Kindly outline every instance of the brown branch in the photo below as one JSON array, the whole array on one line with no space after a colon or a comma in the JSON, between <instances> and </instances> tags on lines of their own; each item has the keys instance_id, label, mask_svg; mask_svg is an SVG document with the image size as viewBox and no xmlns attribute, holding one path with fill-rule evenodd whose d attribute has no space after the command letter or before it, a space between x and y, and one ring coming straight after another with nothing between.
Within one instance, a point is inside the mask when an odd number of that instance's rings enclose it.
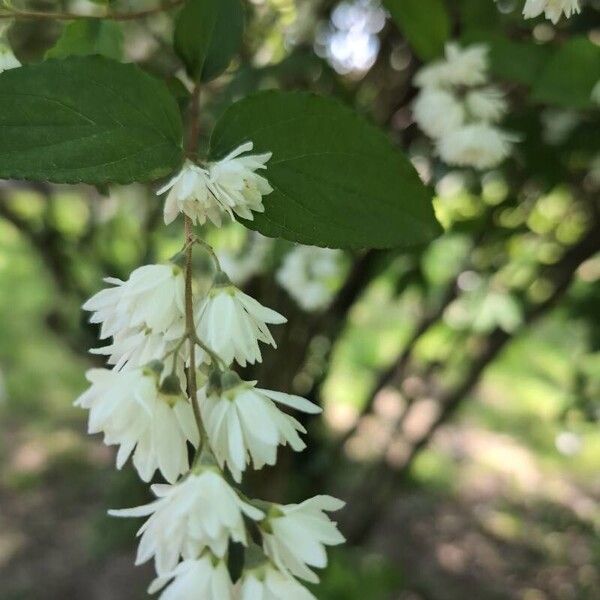
<instances>
[{"instance_id":1,"label":"brown branch","mask_svg":"<svg viewBox=\"0 0 600 600\"><path fill-rule=\"evenodd\" d=\"M93 19L100 20L126 21L133 20L142 19L156 14L174 9L183 4L184 0L171 0L155 7L134 12L120 13L116 13L108 12L103 15L94 14L86 15L74 13L60 12L50 12L23 10L10 6L5 5L5 8L8 12L0 14L0 19L35 20L64 20L64 21Z\"/></svg>"},{"instance_id":2,"label":"brown branch","mask_svg":"<svg viewBox=\"0 0 600 600\"><path fill-rule=\"evenodd\" d=\"M376 494L369 494L369 504L358 519L354 514L348 533L349 537L356 543L364 541L391 499L404 480L417 454L427 445L436 431L451 418L477 384L484 371L512 339L513 335L497 328L489 335L461 383L439 399L440 413L427 430L411 447L400 468L392 472L383 459L374 465L370 470L357 493L352 494L355 500L359 500L361 496L360 490L377 490ZM544 275L550 279L554 285L554 291L545 301L530 308L525 317L524 327L528 327L553 308L567 291L579 266L586 260L600 251L600 227L598 224L577 244L567 251L559 262L545 271Z\"/></svg>"}]
</instances>

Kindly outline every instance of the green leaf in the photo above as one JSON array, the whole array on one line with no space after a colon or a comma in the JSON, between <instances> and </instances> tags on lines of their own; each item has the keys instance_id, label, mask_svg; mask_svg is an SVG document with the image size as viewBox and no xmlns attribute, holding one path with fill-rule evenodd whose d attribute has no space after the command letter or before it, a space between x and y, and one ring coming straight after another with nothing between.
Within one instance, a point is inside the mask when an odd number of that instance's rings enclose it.
<instances>
[{"instance_id":1,"label":"green leaf","mask_svg":"<svg viewBox=\"0 0 600 600\"><path fill-rule=\"evenodd\" d=\"M441 232L433 212L431 191L422 184L414 168L401 152L395 149L386 136L354 112L332 99L299 92L264 91L246 98L231 106L219 120L211 138L210 160L220 159L244 142L253 141L255 153L272 152L273 156L264 173L275 191L264 198L265 213L255 215L255 220L244 224L266 235L312 245L345 248L381 248L417 246L429 241Z\"/></svg>"},{"instance_id":2,"label":"green leaf","mask_svg":"<svg viewBox=\"0 0 600 600\"><path fill-rule=\"evenodd\" d=\"M176 103L163 84L133 65L126 65L97 56L53 60L6 71L0 74L0 178L39 180L63 183L85 182L95 184L114 182L126 183L156 179L172 172L183 160L181 119Z\"/></svg>"},{"instance_id":3,"label":"green leaf","mask_svg":"<svg viewBox=\"0 0 600 600\"><path fill-rule=\"evenodd\" d=\"M551 53L551 49L546 45L541 45L527 41L514 41L500 34L496 34L485 31L471 31L461 38L466 44L483 43L489 46L490 70L497 77L522 84L532 86L539 76Z\"/></svg>"},{"instance_id":4,"label":"green leaf","mask_svg":"<svg viewBox=\"0 0 600 600\"><path fill-rule=\"evenodd\" d=\"M450 18L444 0L384 0L384 5L390 13L393 19L402 32L417 55L424 60L429 60L442 54L445 43L450 38L451 26Z\"/></svg>"},{"instance_id":5,"label":"green leaf","mask_svg":"<svg viewBox=\"0 0 600 600\"><path fill-rule=\"evenodd\" d=\"M594 106L591 96L593 88L600 79L600 47L584 37L577 37L568 41L554 53L542 71L533 89L533 99L538 102L573 108L588 108Z\"/></svg>"},{"instance_id":6,"label":"green leaf","mask_svg":"<svg viewBox=\"0 0 600 600\"><path fill-rule=\"evenodd\" d=\"M118 60L122 57L123 34L119 24L115 22L96 19L83 19L67 24L61 36L56 43L46 54L46 58L62 58L73 55L92 55L97 54Z\"/></svg>"},{"instance_id":7,"label":"green leaf","mask_svg":"<svg viewBox=\"0 0 600 600\"><path fill-rule=\"evenodd\" d=\"M186 66L188 73L192 78L207 81L214 79L226 70L241 44L244 26L244 15L241 0L188 0L176 18L174 46L176 51Z\"/></svg>"}]
</instances>

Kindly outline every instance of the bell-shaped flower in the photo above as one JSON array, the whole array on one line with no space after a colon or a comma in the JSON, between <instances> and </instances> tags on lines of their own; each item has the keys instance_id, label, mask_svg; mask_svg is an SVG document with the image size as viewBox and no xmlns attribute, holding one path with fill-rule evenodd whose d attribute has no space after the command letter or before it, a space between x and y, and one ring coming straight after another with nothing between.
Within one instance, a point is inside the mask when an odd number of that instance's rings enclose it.
<instances>
[{"instance_id":1,"label":"bell-shaped flower","mask_svg":"<svg viewBox=\"0 0 600 600\"><path fill-rule=\"evenodd\" d=\"M263 547L266 554L280 570L313 583L318 583L319 577L308 567L324 568L327 564L326 545L340 545L346 540L339 531L336 524L326 515L324 511L336 511L344 507L344 502L330 496L316 496L300 504L282 505L274 505L267 517L260 525L263 536Z\"/></svg>"},{"instance_id":2,"label":"bell-shaped flower","mask_svg":"<svg viewBox=\"0 0 600 600\"><path fill-rule=\"evenodd\" d=\"M488 78L488 46L480 43L463 48L459 45L451 42L446 45L445 52L445 58L431 63L420 70L416 75L414 81L417 86L422 88L437 87L473 86L483 84Z\"/></svg>"},{"instance_id":3,"label":"bell-shaped flower","mask_svg":"<svg viewBox=\"0 0 600 600\"><path fill-rule=\"evenodd\" d=\"M225 204L220 201L211 183L209 171L187 159L181 170L164 186L156 194L161 195L168 191L164 209L164 219L166 224L172 223L181 212L190 218L194 224L203 225L208 219L216 226L221 226L223 211L232 213Z\"/></svg>"},{"instance_id":4,"label":"bell-shaped flower","mask_svg":"<svg viewBox=\"0 0 600 600\"><path fill-rule=\"evenodd\" d=\"M145 368L120 371L111 371L104 369L91 369L86 375L92 386L78 398L75 404L89 410L88 432L92 434L103 432L106 445L119 445L117 456L117 468L121 469L133 452L133 463L142 480L149 482L157 468L168 482L174 482L189 469L187 442L198 445L199 437L190 403L180 394L165 394L159 390L159 374L149 366Z\"/></svg>"},{"instance_id":5,"label":"bell-shaped flower","mask_svg":"<svg viewBox=\"0 0 600 600\"><path fill-rule=\"evenodd\" d=\"M234 490L213 467L200 467L175 485L155 485L151 488L157 499L149 504L129 509L108 511L111 515L121 517L149 517L138 533L141 537L137 555L136 565L144 563L154 557L157 574L161 577L173 572L180 557L196 560L207 547L216 557L223 557L227 551L229 539L244 544L248 543L243 515L258 521L265 516L261 511L241 500Z\"/></svg>"},{"instance_id":6,"label":"bell-shaped flower","mask_svg":"<svg viewBox=\"0 0 600 600\"><path fill-rule=\"evenodd\" d=\"M265 177L256 173L256 171L266 169L266 163L272 158L272 153L248 155L241 156L245 153L253 150L253 142L247 142L236 149L220 161L210 163L209 168L211 185L216 195L223 204L241 218L253 220L253 212L264 212L262 197L271 193L273 189Z\"/></svg>"},{"instance_id":7,"label":"bell-shaped flower","mask_svg":"<svg viewBox=\"0 0 600 600\"><path fill-rule=\"evenodd\" d=\"M504 116L508 109L508 104L505 95L500 89L490 86L472 90L467 93L465 99L465 103L469 114L473 119L491 123L499 122Z\"/></svg>"},{"instance_id":8,"label":"bell-shaped flower","mask_svg":"<svg viewBox=\"0 0 600 600\"><path fill-rule=\"evenodd\" d=\"M501 129L485 123L474 123L451 132L437 141L436 149L441 159L449 165L460 166L470 166L481 170L493 168L497 166L510 155L515 138Z\"/></svg>"},{"instance_id":9,"label":"bell-shaped flower","mask_svg":"<svg viewBox=\"0 0 600 600\"><path fill-rule=\"evenodd\" d=\"M234 286L222 271L216 275L214 286L200 303L197 309L196 325L199 338L228 364L236 360L242 367L248 363L253 364L262 360L259 342L267 343L276 348L276 344L268 328L268 324L281 324L286 322L286 318L275 311L263 306L257 301Z\"/></svg>"},{"instance_id":10,"label":"bell-shaped flower","mask_svg":"<svg viewBox=\"0 0 600 600\"><path fill-rule=\"evenodd\" d=\"M314 595L291 576L280 571L270 561L256 568L249 569L244 572L240 580L236 585L236 597L240 600L317 600Z\"/></svg>"},{"instance_id":11,"label":"bell-shaped flower","mask_svg":"<svg viewBox=\"0 0 600 600\"><path fill-rule=\"evenodd\" d=\"M413 106L413 112L414 118L421 130L434 139L457 129L465 123L465 110L464 106L451 91L435 88L426 88L418 94Z\"/></svg>"},{"instance_id":12,"label":"bell-shaped flower","mask_svg":"<svg viewBox=\"0 0 600 600\"><path fill-rule=\"evenodd\" d=\"M573 14L580 13L581 9L579 0L526 0L523 12L524 18L534 18L544 13L546 18L552 21L553 24L557 24L563 14L569 19Z\"/></svg>"},{"instance_id":13,"label":"bell-shaped flower","mask_svg":"<svg viewBox=\"0 0 600 600\"><path fill-rule=\"evenodd\" d=\"M100 339L105 339L129 328L142 327L150 330L154 333L165 332L182 318L185 312L184 303L185 284L183 270L175 264L153 264L143 266L133 271L127 281L111 278L104 280L114 286L100 291L83 305L84 310L92 312L91 323L102 323Z\"/></svg>"},{"instance_id":14,"label":"bell-shaped flower","mask_svg":"<svg viewBox=\"0 0 600 600\"><path fill-rule=\"evenodd\" d=\"M157 578L150 586L148 590L150 594L158 592L170 581L169 585L161 593L160 600L233 600L233 587L227 566L223 560L215 557L209 552L205 552L200 558L181 561L171 573Z\"/></svg>"},{"instance_id":15,"label":"bell-shaped flower","mask_svg":"<svg viewBox=\"0 0 600 600\"><path fill-rule=\"evenodd\" d=\"M20 67L21 65L20 61L17 59L12 50L8 45L4 43L0 43L0 73L4 71Z\"/></svg>"},{"instance_id":16,"label":"bell-shaped flower","mask_svg":"<svg viewBox=\"0 0 600 600\"><path fill-rule=\"evenodd\" d=\"M305 429L296 419L280 410L277 403L309 414L316 414L322 411L318 406L299 396L256 388L254 382L244 382L234 372L230 371L223 375L215 387L211 384L199 391L198 401L212 449L221 468L226 465L236 481L240 483L242 474L251 461L255 469L276 463L278 446L288 444L294 451L301 451L306 447L297 432L305 433Z\"/></svg>"}]
</instances>

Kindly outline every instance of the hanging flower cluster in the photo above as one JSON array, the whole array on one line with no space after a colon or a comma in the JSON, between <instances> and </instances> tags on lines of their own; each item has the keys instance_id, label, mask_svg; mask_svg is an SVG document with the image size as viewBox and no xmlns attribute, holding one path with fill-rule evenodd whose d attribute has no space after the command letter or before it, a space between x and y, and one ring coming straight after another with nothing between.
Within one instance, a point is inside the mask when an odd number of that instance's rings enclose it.
<instances>
[{"instance_id":1,"label":"hanging flower cluster","mask_svg":"<svg viewBox=\"0 0 600 600\"><path fill-rule=\"evenodd\" d=\"M135 270L127 280L107 279L108 286L83 305L92 314L91 322L100 325L100 338L109 344L93 351L106 356L110 369L91 369L87 375L91 385L75 403L89 412L89 433L103 433L106 444L118 446L117 467L121 469L130 456L139 476L148 483L158 470L167 483L152 485L155 500L147 505L109 512L116 517L147 517L141 529L136 565L153 560L157 575L148 592L161 592L161 600L230 600L295 598L309 600L315 597L295 578L318 582L314 569L327 566L326 546L340 544L345 540L327 514L343 507L341 500L321 495L297 505L282 505L250 499L229 483L228 475L239 484L247 468L259 469L276 462L279 445L289 445L295 452L305 449L303 425L283 408L315 415L321 409L302 397L259 388L256 382L243 381L235 371L235 363L242 366L262 361L261 344L277 345L268 327L284 323L286 319L238 289L223 271L214 250L193 235L190 223L221 223L223 215L251 218L253 211L262 211L262 197L273 190L265 178L255 172L265 168L271 154L247 155L254 145L248 142L220 161L201 167L189 161L161 192L169 191L165 209L166 221L172 221L180 212L186 216L186 245L172 263L148 265ZM207 252L214 264L210 286L199 285L193 276L192 251L197 246ZM247 546L245 569L238 581L233 582L226 564L231 541Z\"/></svg>"},{"instance_id":2,"label":"hanging flower cluster","mask_svg":"<svg viewBox=\"0 0 600 600\"><path fill-rule=\"evenodd\" d=\"M484 45L474 45L463 49L456 44L450 42L446 47L445 59L437 61L421 69L415 78L415 84L421 88L413 107L414 118L421 129L435 141L437 153L446 164L457 166L470 166L480 169L494 168L511 153L513 137L497 126L507 112L507 103L502 91L488 84L488 48Z\"/></svg>"},{"instance_id":3,"label":"hanging flower cluster","mask_svg":"<svg viewBox=\"0 0 600 600\"><path fill-rule=\"evenodd\" d=\"M581 12L579 0L526 0L523 12L524 18L534 18L544 14L547 19L551 20L554 24L558 23L563 13L568 19L573 15Z\"/></svg>"}]
</instances>

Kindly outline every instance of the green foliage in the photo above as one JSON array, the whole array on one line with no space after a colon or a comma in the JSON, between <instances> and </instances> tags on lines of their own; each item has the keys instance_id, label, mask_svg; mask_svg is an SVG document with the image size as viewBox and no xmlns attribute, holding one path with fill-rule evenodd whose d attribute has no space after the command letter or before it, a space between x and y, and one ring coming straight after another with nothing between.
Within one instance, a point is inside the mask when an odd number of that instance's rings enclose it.
<instances>
[{"instance_id":1,"label":"green foliage","mask_svg":"<svg viewBox=\"0 0 600 600\"><path fill-rule=\"evenodd\" d=\"M402 153L395 149L386 137L354 112L331 99L310 94L268 91L256 94L237 103L227 110L217 124L211 139L210 159L219 159L244 142L252 141L256 152L273 152L273 157L268 164L267 176L275 191L264 199L265 213L256 215L254 221L244 223L265 235L313 245L346 248L372 247L376 248L417 246L431 240L441 231L431 205L431 192L421 182L415 170Z\"/></svg>"},{"instance_id":2,"label":"green foliage","mask_svg":"<svg viewBox=\"0 0 600 600\"><path fill-rule=\"evenodd\" d=\"M176 103L164 85L133 65L125 65L100 57L72 57L6 71L0 75L0 177L64 183L83 182L97 184L112 182L125 183L150 180L166 175L178 166L182 159L182 125Z\"/></svg>"},{"instance_id":3,"label":"green foliage","mask_svg":"<svg viewBox=\"0 0 600 600\"><path fill-rule=\"evenodd\" d=\"M586 108L592 106L591 92L600 79L600 47L584 37L577 37L568 41L556 51L544 68L533 89L533 99L539 102L574 108Z\"/></svg>"},{"instance_id":4,"label":"green foliage","mask_svg":"<svg viewBox=\"0 0 600 600\"><path fill-rule=\"evenodd\" d=\"M244 13L240 0L189 0L176 18L174 43L176 51L183 61L190 76L203 81L211 81L226 70L241 43L244 26Z\"/></svg>"},{"instance_id":5,"label":"green foliage","mask_svg":"<svg viewBox=\"0 0 600 600\"><path fill-rule=\"evenodd\" d=\"M46 58L62 58L73 55L100 55L117 60L122 57L123 34L119 24L113 21L107 21L96 19L82 19L67 24L61 36L56 43L46 54Z\"/></svg>"},{"instance_id":6,"label":"green foliage","mask_svg":"<svg viewBox=\"0 0 600 600\"><path fill-rule=\"evenodd\" d=\"M402 578L398 570L394 568L392 564L381 558L364 552L357 553L349 551L339 550L332 553L330 564L323 575L319 586L314 586L313 590L320 600L387 600L394 591L400 589Z\"/></svg>"},{"instance_id":7,"label":"green foliage","mask_svg":"<svg viewBox=\"0 0 600 600\"><path fill-rule=\"evenodd\" d=\"M540 45L530 41L514 41L505 36L479 30L470 32L463 37L464 43L483 43L489 46L490 69L493 74L502 79L530 86L537 80L551 53L551 48L546 45Z\"/></svg>"},{"instance_id":8,"label":"green foliage","mask_svg":"<svg viewBox=\"0 0 600 600\"><path fill-rule=\"evenodd\" d=\"M405 36L417 55L424 60L429 60L443 53L444 44L450 36L451 24L449 15L443 0L384 0L384 5L389 11L393 19Z\"/></svg>"}]
</instances>

